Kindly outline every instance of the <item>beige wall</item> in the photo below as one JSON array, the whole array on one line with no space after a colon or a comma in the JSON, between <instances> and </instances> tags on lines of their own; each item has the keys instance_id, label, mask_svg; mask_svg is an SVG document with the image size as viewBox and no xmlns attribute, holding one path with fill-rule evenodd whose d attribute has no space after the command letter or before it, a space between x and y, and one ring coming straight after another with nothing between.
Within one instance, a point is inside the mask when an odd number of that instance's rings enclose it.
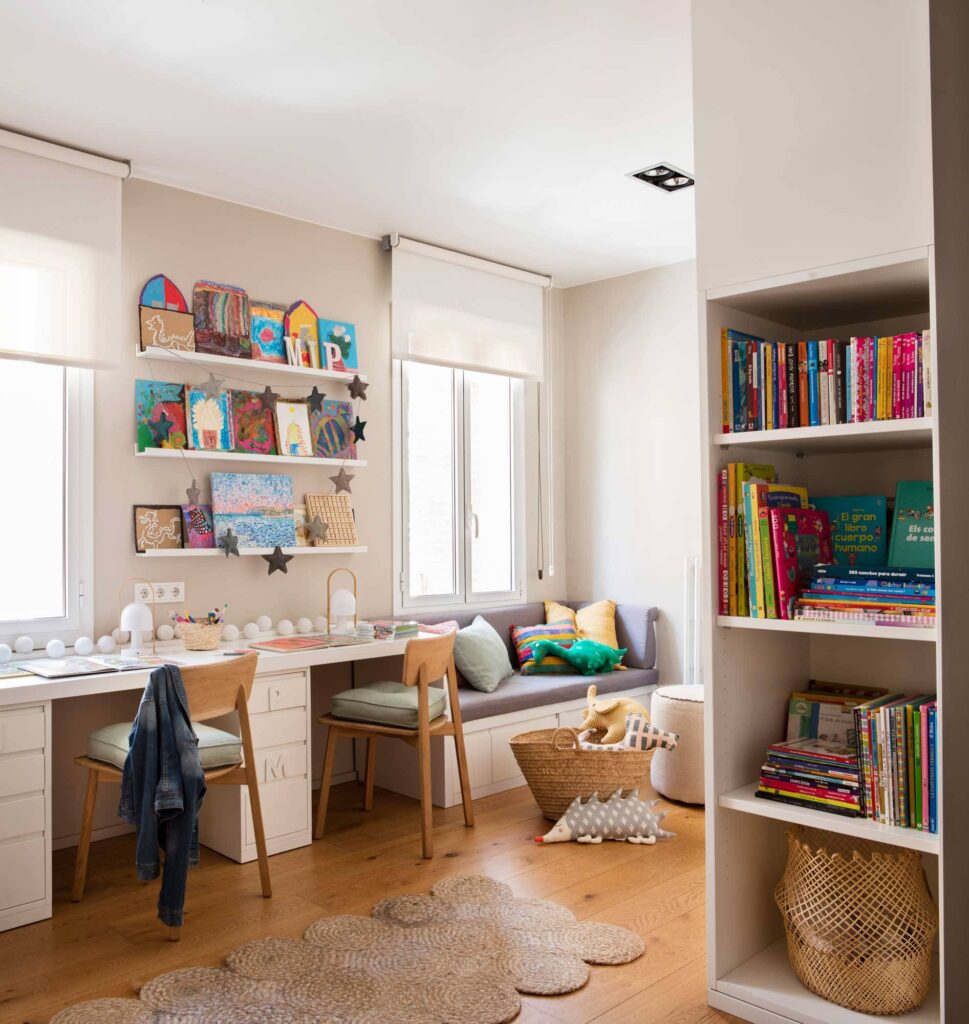
<instances>
[{"instance_id":1,"label":"beige wall","mask_svg":"<svg viewBox=\"0 0 969 1024\"><path fill-rule=\"evenodd\" d=\"M567 570L570 596L654 605L662 612L657 624L659 676L663 684L683 682L684 563L699 552L699 459L696 270L693 260L565 290L564 296L568 464L569 482L567 525L569 548Z\"/></svg>"}]
</instances>

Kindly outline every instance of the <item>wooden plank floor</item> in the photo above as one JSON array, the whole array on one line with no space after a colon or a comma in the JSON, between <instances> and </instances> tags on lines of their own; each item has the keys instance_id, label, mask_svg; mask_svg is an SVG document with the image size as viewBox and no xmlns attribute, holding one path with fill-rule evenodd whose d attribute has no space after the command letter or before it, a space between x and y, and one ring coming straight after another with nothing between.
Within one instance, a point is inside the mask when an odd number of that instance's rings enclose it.
<instances>
[{"instance_id":1,"label":"wooden plank floor","mask_svg":"<svg viewBox=\"0 0 969 1024\"><path fill-rule=\"evenodd\" d=\"M0 934L0 1020L6 1024L41 1024L65 1005L89 998L132 995L151 977L177 967L220 964L226 952L248 940L269 935L298 937L312 921L331 913L367 914L378 899L405 892L426 892L437 879L460 873L483 873L508 882L517 895L552 899L572 909L580 919L610 922L632 928L646 938L647 953L635 963L617 968L596 967L586 988L564 997L525 997L519 1024L660 1024L711 1024L738 1020L705 1006L703 811L675 806L664 824L679 836L651 847L618 843L537 845L531 839L548 828L525 787L476 801L477 826L469 830L462 825L460 807L435 810L435 859L425 862L420 856L418 809L414 801L378 790L373 813L358 810L363 788L354 782L333 790L326 837L311 846L270 858L274 898L260 898L256 863L241 866L203 848L201 866L190 873L182 942L169 943L156 916L157 882L142 887L135 879L132 836L97 842L92 847L86 897L79 905L68 901L74 849L54 854L54 919Z\"/></svg>"}]
</instances>

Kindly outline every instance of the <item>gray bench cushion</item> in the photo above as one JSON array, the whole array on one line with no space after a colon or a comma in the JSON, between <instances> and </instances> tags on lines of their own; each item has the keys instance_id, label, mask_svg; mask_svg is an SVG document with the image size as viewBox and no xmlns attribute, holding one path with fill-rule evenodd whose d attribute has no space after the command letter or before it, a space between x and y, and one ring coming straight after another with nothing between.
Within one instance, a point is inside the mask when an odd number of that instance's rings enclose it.
<instances>
[{"instance_id":1,"label":"gray bench cushion","mask_svg":"<svg viewBox=\"0 0 969 1024\"><path fill-rule=\"evenodd\" d=\"M199 741L199 755L202 769L210 769L242 763L242 751L240 738L230 733L199 723L192 724ZM132 727L131 723L122 722L100 728L89 734L87 748L88 756L123 769L129 748L128 739Z\"/></svg>"},{"instance_id":2,"label":"gray bench cushion","mask_svg":"<svg viewBox=\"0 0 969 1024\"><path fill-rule=\"evenodd\" d=\"M354 721L366 722L395 727L418 728L418 687L405 685L399 682L384 681L372 683L347 690L333 696L331 713L334 717ZM431 721L443 714L445 707L444 690L430 687L428 691L429 701L429 717Z\"/></svg>"}]
</instances>

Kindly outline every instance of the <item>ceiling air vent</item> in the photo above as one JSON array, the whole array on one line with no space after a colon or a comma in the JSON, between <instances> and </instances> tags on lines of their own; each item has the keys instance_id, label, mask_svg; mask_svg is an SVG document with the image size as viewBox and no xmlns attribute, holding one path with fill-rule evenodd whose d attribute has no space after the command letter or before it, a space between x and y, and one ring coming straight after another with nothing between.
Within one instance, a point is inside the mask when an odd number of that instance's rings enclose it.
<instances>
[{"instance_id":1,"label":"ceiling air vent","mask_svg":"<svg viewBox=\"0 0 969 1024\"><path fill-rule=\"evenodd\" d=\"M694 178L686 172L666 163L660 163L634 172L630 172L627 176L641 180L667 192L673 192L693 186L695 182Z\"/></svg>"}]
</instances>

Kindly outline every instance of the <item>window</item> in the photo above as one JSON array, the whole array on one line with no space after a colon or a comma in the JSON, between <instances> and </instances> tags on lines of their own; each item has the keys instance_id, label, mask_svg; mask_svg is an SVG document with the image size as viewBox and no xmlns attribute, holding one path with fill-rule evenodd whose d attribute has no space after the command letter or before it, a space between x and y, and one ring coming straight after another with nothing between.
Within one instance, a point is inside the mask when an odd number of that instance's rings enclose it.
<instances>
[{"instance_id":1,"label":"window","mask_svg":"<svg viewBox=\"0 0 969 1024\"><path fill-rule=\"evenodd\" d=\"M91 390L90 371L27 361L0 361L0 437L7 439L2 449L6 496L0 507L0 640L11 645L16 637L28 634L38 648L55 636L69 644L92 628L91 599L85 600L84 586L90 575L91 541Z\"/></svg>"},{"instance_id":2,"label":"window","mask_svg":"<svg viewBox=\"0 0 969 1024\"><path fill-rule=\"evenodd\" d=\"M522 381L508 377L404 360L395 364L399 376L401 501L399 603L401 607L497 602L518 595L521 589L522 481Z\"/></svg>"}]
</instances>

